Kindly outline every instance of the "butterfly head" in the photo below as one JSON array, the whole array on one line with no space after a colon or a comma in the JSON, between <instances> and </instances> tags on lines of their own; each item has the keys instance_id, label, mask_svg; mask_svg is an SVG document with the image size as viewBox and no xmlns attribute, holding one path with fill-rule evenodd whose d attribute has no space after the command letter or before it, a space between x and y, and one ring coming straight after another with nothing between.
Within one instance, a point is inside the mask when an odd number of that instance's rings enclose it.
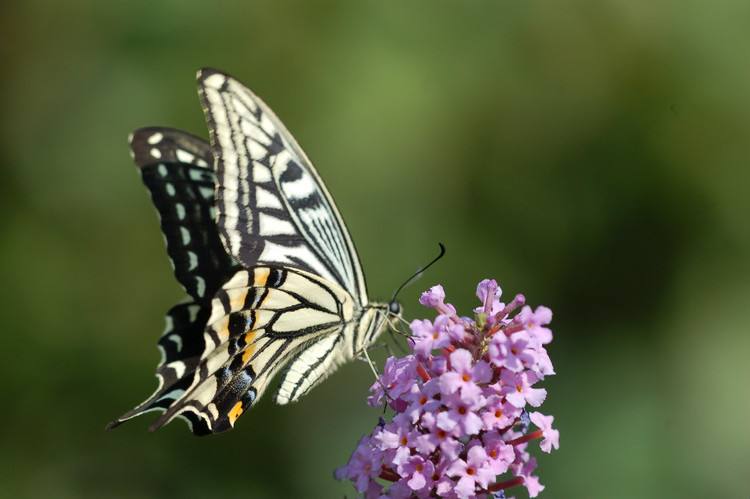
<instances>
[{"instance_id":1,"label":"butterfly head","mask_svg":"<svg viewBox=\"0 0 750 499\"><path fill-rule=\"evenodd\" d=\"M401 317L402 313L402 307L400 303L395 300L391 300L388 305L388 313L393 316L397 317Z\"/></svg>"}]
</instances>

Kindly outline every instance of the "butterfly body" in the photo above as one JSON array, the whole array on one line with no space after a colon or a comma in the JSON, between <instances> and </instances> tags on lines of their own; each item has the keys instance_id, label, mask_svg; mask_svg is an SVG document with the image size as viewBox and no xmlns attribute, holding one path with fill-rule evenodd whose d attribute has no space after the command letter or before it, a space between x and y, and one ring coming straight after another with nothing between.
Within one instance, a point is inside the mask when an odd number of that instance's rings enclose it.
<instances>
[{"instance_id":1,"label":"butterfly body","mask_svg":"<svg viewBox=\"0 0 750 499\"><path fill-rule=\"evenodd\" d=\"M186 420L195 434L208 434L232 429L238 417L254 404L277 374L282 379L274 400L281 405L298 400L341 365L362 353L378 336L395 312L392 304L370 303L357 253L341 217L328 191L307 157L271 110L256 96L233 78L213 70L202 70L198 76L200 97L209 127L211 145L187 133L167 128L138 129L131 138L131 149L157 209L176 277L189 296L167 313L167 327L158 344L163 356L156 373L160 385L149 399L111 423L110 428L152 409L164 412L152 426L154 430L178 417Z\"/></svg>"}]
</instances>

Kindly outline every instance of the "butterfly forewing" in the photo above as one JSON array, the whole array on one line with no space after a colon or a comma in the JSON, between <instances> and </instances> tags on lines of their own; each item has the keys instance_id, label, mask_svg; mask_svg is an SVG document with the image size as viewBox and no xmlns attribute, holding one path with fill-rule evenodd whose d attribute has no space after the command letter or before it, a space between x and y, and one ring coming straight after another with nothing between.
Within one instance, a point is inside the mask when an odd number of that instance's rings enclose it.
<instances>
[{"instance_id":1,"label":"butterfly forewing","mask_svg":"<svg viewBox=\"0 0 750 499\"><path fill-rule=\"evenodd\" d=\"M220 241L215 220L215 175L210 165L213 160L207 142L179 130L152 127L134 131L131 140L131 147L136 163L140 168L143 180L149 190L160 217L162 230L166 240L168 254L172 262L176 278L195 301L209 300L229 275L235 266Z\"/></svg>"},{"instance_id":2,"label":"butterfly forewing","mask_svg":"<svg viewBox=\"0 0 750 499\"><path fill-rule=\"evenodd\" d=\"M203 70L198 75L200 94L209 127L218 178L217 199L218 223L221 237L229 253L249 268L258 264L285 264L307 270L337 283L345 289L363 305L367 303L366 287L355 248L332 199L304 152L270 109L248 89L231 77L213 70Z\"/></svg>"}]
</instances>

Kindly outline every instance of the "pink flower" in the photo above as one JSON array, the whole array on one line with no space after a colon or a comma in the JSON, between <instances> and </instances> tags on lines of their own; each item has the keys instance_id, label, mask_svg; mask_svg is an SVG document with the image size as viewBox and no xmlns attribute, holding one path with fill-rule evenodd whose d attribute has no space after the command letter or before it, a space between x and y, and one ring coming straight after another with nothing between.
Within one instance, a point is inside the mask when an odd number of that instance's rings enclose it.
<instances>
[{"instance_id":1,"label":"pink flower","mask_svg":"<svg viewBox=\"0 0 750 499\"><path fill-rule=\"evenodd\" d=\"M559 432L552 428L553 418L537 412L527 413L524 406L539 407L546 397L546 390L533 386L554 371L544 345L552 340L551 332L546 326L552 317L549 309L524 307L525 296L518 294L507 306L500 302L500 288L494 280L484 280L476 287L481 306L476 309L475 320L457 315L454 307L446 303L442 286L435 286L422 295L420 302L439 312L434 320L416 320L411 323L411 354L400 358L389 357L381 374L371 388L370 404L378 407L385 399L393 414L389 423L383 420L358 444L347 465L336 471L335 478L351 481L359 493L368 499L442 497L451 499L505 497L505 489L523 484L532 498L545 489L535 474L536 460L526 451L530 440L541 439L540 446L546 453L559 446ZM538 428L530 431L532 421Z\"/></svg>"},{"instance_id":2,"label":"pink flower","mask_svg":"<svg viewBox=\"0 0 750 499\"><path fill-rule=\"evenodd\" d=\"M501 434L496 431L490 431L483 435L482 440L489 459L490 466L495 475L501 475L507 471L516 458L516 454L513 446L506 443L503 439Z\"/></svg>"},{"instance_id":3,"label":"pink flower","mask_svg":"<svg viewBox=\"0 0 750 499\"><path fill-rule=\"evenodd\" d=\"M518 408L524 408L527 402L533 407L539 407L544 401L547 393L545 389L536 389L531 386L538 380L534 373L524 372L516 374L511 371L504 371L501 375L501 392L505 395L508 402Z\"/></svg>"},{"instance_id":4,"label":"pink flower","mask_svg":"<svg viewBox=\"0 0 750 499\"><path fill-rule=\"evenodd\" d=\"M403 417L403 414L399 414L389 423L373 435L373 441L380 450L387 451L391 450L394 451L392 459L394 463L399 464L405 460L411 453L411 448L415 447L417 438L419 434L411 425L407 418Z\"/></svg>"},{"instance_id":5,"label":"pink flower","mask_svg":"<svg viewBox=\"0 0 750 499\"><path fill-rule=\"evenodd\" d=\"M483 422L485 430L499 430L510 426L521 413L521 409L518 408L506 401L505 398L498 395L493 395L487 399L487 403L481 414L481 418Z\"/></svg>"},{"instance_id":6,"label":"pink flower","mask_svg":"<svg viewBox=\"0 0 750 499\"><path fill-rule=\"evenodd\" d=\"M477 385L479 383L487 383L492 377L492 371L488 363L482 360L475 362L470 352L464 349L459 349L450 354L450 370L444 373L440 377L440 385L441 391L445 394L452 394L460 389L463 397L469 399L473 399L477 397L481 391Z\"/></svg>"},{"instance_id":7,"label":"pink flower","mask_svg":"<svg viewBox=\"0 0 750 499\"><path fill-rule=\"evenodd\" d=\"M524 485L528 491L529 497L533 498L538 496L540 492L544 490L545 486L541 484L538 477L533 475L529 475L524 477Z\"/></svg>"},{"instance_id":8,"label":"pink flower","mask_svg":"<svg viewBox=\"0 0 750 499\"><path fill-rule=\"evenodd\" d=\"M451 316L455 316L457 310L451 305L445 303L445 293L443 287L440 285L435 285L427 291L423 292L419 299L419 303L429 308L433 308L441 314Z\"/></svg>"},{"instance_id":9,"label":"pink flower","mask_svg":"<svg viewBox=\"0 0 750 499\"><path fill-rule=\"evenodd\" d=\"M484 279L477 285L476 294L482 304L481 306L474 309L474 313L483 313L488 317L492 317L503 309L504 305L499 301L502 291L494 279Z\"/></svg>"},{"instance_id":10,"label":"pink flower","mask_svg":"<svg viewBox=\"0 0 750 499\"><path fill-rule=\"evenodd\" d=\"M454 481L447 476L442 476L438 481L435 488L436 494L440 497L451 497L453 498L458 497L454 494L454 490L456 485Z\"/></svg>"},{"instance_id":11,"label":"pink flower","mask_svg":"<svg viewBox=\"0 0 750 499\"><path fill-rule=\"evenodd\" d=\"M557 449L559 448L559 431L552 428L552 424L554 420L554 416L546 416L538 412L533 412L529 415L532 422L542 431L543 439L540 443L540 447L544 452L549 453L551 452L552 448Z\"/></svg>"},{"instance_id":12,"label":"pink flower","mask_svg":"<svg viewBox=\"0 0 750 499\"><path fill-rule=\"evenodd\" d=\"M383 496L383 487L378 483L372 480L369 484L367 489L364 494L365 499L380 499L385 496Z\"/></svg>"},{"instance_id":13,"label":"pink flower","mask_svg":"<svg viewBox=\"0 0 750 499\"><path fill-rule=\"evenodd\" d=\"M448 470L448 475L459 478L454 491L461 498L465 498L474 497L477 484L485 489L494 478L495 474L491 468L488 457L484 449L481 445L475 445L469 449L466 460L460 459L456 459L452 464Z\"/></svg>"},{"instance_id":14,"label":"pink flower","mask_svg":"<svg viewBox=\"0 0 750 499\"><path fill-rule=\"evenodd\" d=\"M402 478L408 479L407 484L412 491L419 491L423 489L429 484L431 485L435 466L430 460L416 455L409 458L398 467L398 471Z\"/></svg>"},{"instance_id":15,"label":"pink flower","mask_svg":"<svg viewBox=\"0 0 750 499\"><path fill-rule=\"evenodd\" d=\"M452 432L447 431L438 426L437 421L437 416L432 413L426 413L422 416L421 427L428 431L417 438L417 449L424 455L429 455L439 448L442 455L451 459L455 459L458 455L463 446L460 441L454 438Z\"/></svg>"},{"instance_id":16,"label":"pink flower","mask_svg":"<svg viewBox=\"0 0 750 499\"><path fill-rule=\"evenodd\" d=\"M529 335L526 331L520 331L507 336L504 334L495 334L490 341L489 350L489 357L492 364L499 367L505 367L514 372L519 372L536 364L536 356L531 344L531 339Z\"/></svg>"},{"instance_id":17,"label":"pink flower","mask_svg":"<svg viewBox=\"0 0 750 499\"><path fill-rule=\"evenodd\" d=\"M335 471L335 476L338 480L347 479L354 480L356 490L361 493L366 491L374 480L380 474L381 463L378 455L370 451L370 441L369 437L363 437L360 441L355 451L346 466L340 468Z\"/></svg>"},{"instance_id":18,"label":"pink flower","mask_svg":"<svg viewBox=\"0 0 750 499\"><path fill-rule=\"evenodd\" d=\"M542 377L550 375L554 375L555 373L551 360L546 350L543 346L539 346L535 348L535 352L536 364L532 368L533 371Z\"/></svg>"},{"instance_id":19,"label":"pink flower","mask_svg":"<svg viewBox=\"0 0 750 499\"><path fill-rule=\"evenodd\" d=\"M483 424L481 419L476 412L483 407L485 403L485 399L482 395L472 400L465 400L455 394L443 396L443 402L450 410L438 412L437 419L437 426L442 429L457 436L461 436L477 434L482 428Z\"/></svg>"},{"instance_id":20,"label":"pink flower","mask_svg":"<svg viewBox=\"0 0 750 499\"><path fill-rule=\"evenodd\" d=\"M544 326L550 323L552 319L552 313L550 309L540 305L533 313L530 306L524 306L514 320L524 325L529 334L538 344L543 345L550 343L552 340L552 332Z\"/></svg>"},{"instance_id":21,"label":"pink flower","mask_svg":"<svg viewBox=\"0 0 750 499\"><path fill-rule=\"evenodd\" d=\"M451 344L451 338L448 333L448 329L452 326L447 316L440 315L436 319L434 324L428 320L414 320L410 325L414 342L413 349L419 358L426 358L430 356L433 350L444 348Z\"/></svg>"},{"instance_id":22,"label":"pink flower","mask_svg":"<svg viewBox=\"0 0 750 499\"><path fill-rule=\"evenodd\" d=\"M386 498L393 499L409 499L413 497L413 491L404 480L400 480L392 485L389 489L387 494L380 495L377 499L382 499Z\"/></svg>"},{"instance_id":23,"label":"pink flower","mask_svg":"<svg viewBox=\"0 0 750 499\"><path fill-rule=\"evenodd\" d=\"M437 285L432 287L428 290L422 293L419 300L420 304L421 304L427 307L436 309L443 304L446 296L444 289L441 285Z\"/></svg>"},{"instance_id":24,"label":"pink flower","mask_svg":"<svg viewBox=\"0 0 750 499\"><path fill-rule=\"evenodd\" d=\"M399 359L390 356L386 361L383 373L379 379L371 386L370 390L372 393L367 402L372 406L378 406L384 397L390 400L397 399L410 391L412 386L415 382L416 369L417 367L416 359L412 354Z\"/></svg>"},{"instance_id":25,"label":"pink flower","mask_svg":"<svg viewBox=\"0 0 750 499\"><path fill-rule=\"evenodd\" d=\"M440 392L438 378L433 378L421 387L415 384L412 388L410 393L403 398L409 403L404 412L410 419L412 423L416 423L425 412L436 411L441 405L440 401L435 398Z\"/></svg>"}]
</instances>

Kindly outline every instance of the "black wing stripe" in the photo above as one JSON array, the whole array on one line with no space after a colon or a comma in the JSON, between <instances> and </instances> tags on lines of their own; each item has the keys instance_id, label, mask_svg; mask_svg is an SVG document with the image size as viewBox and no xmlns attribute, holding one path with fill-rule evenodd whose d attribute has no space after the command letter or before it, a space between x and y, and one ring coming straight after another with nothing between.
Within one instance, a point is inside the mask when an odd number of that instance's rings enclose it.
<instances>
[{"instance_id":1,"label":"black wing stripe","mask_svg":"<svg viewBox=\"0 0 750 499\"><path fill-rule=\"evenodd\" d=\"M203 70L199 75L199 89L209 128L212 145L216 156L217 186L217 216L221 238L228 252L248 267L260 264L285 264L315 273L344 287L362 306L367 303L366 288L354 246L334 203L308 159L288 132L268 107L246 88L228 76L212 70Z\"/></svg>"},{"instance_id":2,"label":"black wing stripe","mask_svg":"<svg viewBox=\"0 0 750 499\"><path fill-rule=\"evenodd\" d=\"M308 365L307 367L301 375L301 379L307 379L314 370L318 368L321 364L327 360L329 355L337 348L344 336L343 334L339 334L331 346L314 362ZM303 383L297 383L294 387L289 397L291 400L295 400L304 394L299 393ZM314 385L311 385L306 391Z\"/></svg>"}]
</instances>

